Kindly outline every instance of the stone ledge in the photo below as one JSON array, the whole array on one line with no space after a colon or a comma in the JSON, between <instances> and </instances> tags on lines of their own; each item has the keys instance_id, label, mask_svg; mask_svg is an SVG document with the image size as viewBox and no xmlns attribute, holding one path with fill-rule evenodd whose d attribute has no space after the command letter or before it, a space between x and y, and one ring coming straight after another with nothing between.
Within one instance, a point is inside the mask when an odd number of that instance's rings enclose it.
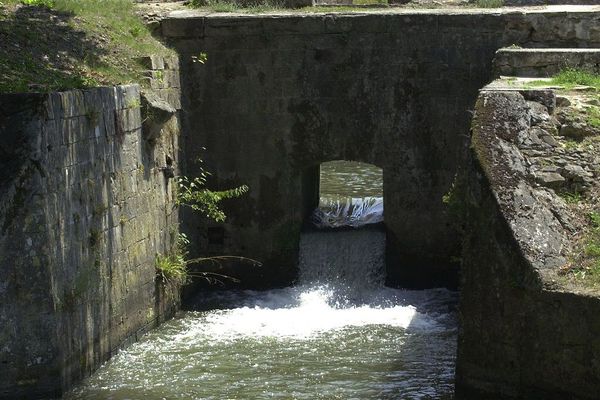
<instances>
[{"instance_id":1,"label":"stone ledge","mask_svg":"<svg viewBox=\"0 0 600 400\"><path fill-rule=\"evenodd\" d=\"M600 18L600 6L550 6L535 8L471 9L399 9L389 8L382 10L351 12L303 13L290 11L265 14L223 13L210 13L194 11L177 11L162 20L162 35L167 38L177 39L213 37L229 37L240 35L264 37L270 35L304 35L358 31L362 32L391 33L417 29L421 26L434 27L436 31L443 31L444 27L472 29L477 27L478 31L495 31L484 27L506 24L507 34L524 23L531 25L531 29L527 30L533 41L537 41L549 32L560 41L575 39L593 43L600 43L600 32L589 30L582 31L576 28L585 20L585 24L594 25Z\"/></svg>"},{"instance_id":2,"label":"stone ledge","mask_svg":"<svg viewBox=\"0 0 600 400\"><path fill-rule=\"evenodd\" d=\"M534 77L548 77L557 73L566 68L579 68L588 69L596 72L600 71L600 48L587 48L583 49L575 48L571 49L563 48L548 48L544 49L530 48L502 48L497 51L493 64L493 70L494 76L498 77L502 75L507 76Z\"/></svg>"}]
</instances>

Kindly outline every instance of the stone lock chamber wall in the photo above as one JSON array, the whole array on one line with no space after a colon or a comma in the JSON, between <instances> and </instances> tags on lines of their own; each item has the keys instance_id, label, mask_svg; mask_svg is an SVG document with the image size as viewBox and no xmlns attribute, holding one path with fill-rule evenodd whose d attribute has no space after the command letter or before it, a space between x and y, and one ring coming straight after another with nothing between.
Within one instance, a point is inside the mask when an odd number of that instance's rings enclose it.
<instances>
[{"instance_id":1,"label":"stone lock chamber wall","mask_svg":"<svg viewBox=\"0 0 600 400\"><path fill-rule=\"evenodd\" d=\"M208 15L182 12L162 21L162 33L180 54L183 82L186 171L190 176L198 172L193 159L202 155L206 167L214 173L213 185L220 188L247 183L251 193L226 205L228 220L224 228L210 227L194 216L185 217L184 228L204 252L249 256L265 263L261 269L242 268L236 272L246 286L259 287L288 284L295 278L300 230L310 208L316 204L316 169L321 162L337 159L364 161L383 168L388 275L390 283L419 287L446 285L456 279L456 269L447 261L459 252L459 238L454 232L441 197L449 190L458 167L465 162L471 110L478 90L490 79L495 50L511 44L534 47L590 47L600 45L599 14L584 10L572 12L545 10L521 11L453 11L433 10L368 14L323 14L242 16ZM209 57L205 64L193 61L202 52Z\"/></svg>"},{"instance_id":2,"label":"stone lock chamber wall","mask_svg":"<svg viewBox=\"0 0 600 400\"><path fill-rule=\"evenodd\" d=\"M519 90L499 88L482 90L477 102L473 130L473 156L465 169L464 209L467 221L466 238L463 252L460 320L456 377L458 398L513 399L597 399L600 391L600 300L594 291L567 289L558 283L556 270L565 264L564 250L571 238L564 225L567 217L558 211L565 204L556 193L537 183L533 174L531 145L524 138L544 126L533 117L535 106L542 105L551 114L556 106L554 94L548 90Z\"/></svg>"},{"instance_id":3,"label":"stone lock chamber wall","mask_svg":"<svg viewBox=\"0 0 600 400\"><path fill-rule=\"evenodd\" d=\"M140 91L137 85L46 94L0 95L0 194L0 398L36 398L58 396L73 383L94 370L120 347L171 315L176 310L179 300L178 288L156 281L155 258L157 253L168 254L176 238L178 217L174 202L173 183L164 172L168 159L172 160L171 168L177 169L179 121L176 114L165 123L158 137L150 140L142 129ZM178 85L154 82L155 94L166 99L177 94ZM178 63L155 59L149 59L149 70L167 70Z\"/></svg>"}]
</instances>

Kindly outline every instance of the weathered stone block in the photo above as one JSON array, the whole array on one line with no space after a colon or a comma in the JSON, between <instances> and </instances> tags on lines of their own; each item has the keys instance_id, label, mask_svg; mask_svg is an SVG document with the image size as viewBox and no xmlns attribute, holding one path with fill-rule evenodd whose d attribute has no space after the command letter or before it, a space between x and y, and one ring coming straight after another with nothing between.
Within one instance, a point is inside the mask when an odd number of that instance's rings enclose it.
<instances>
[{"instance_id":1,"label":"weathered stone block","mask_svg":"<svg viewBox=\"0 0 600 400\"><path fill-rule=\"evenodd\" d=\"M151 56L147 56L139 58L138 61L141 65L150 70L164 70L165 68L165 61L163 57L158 55L149 55Z\"/></svg>"}]
</instances>

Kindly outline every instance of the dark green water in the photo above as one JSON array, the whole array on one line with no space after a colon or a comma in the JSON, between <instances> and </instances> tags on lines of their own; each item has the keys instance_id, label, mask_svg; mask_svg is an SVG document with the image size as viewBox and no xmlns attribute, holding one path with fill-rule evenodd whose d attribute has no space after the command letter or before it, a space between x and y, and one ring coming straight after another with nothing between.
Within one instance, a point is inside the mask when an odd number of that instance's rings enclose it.
<instances>
[{"instance_id":1,"label":"dark green water","mask_svg":"<svg viewBox=\"0 0 600 400\"><path fill-rule=\"evenodd\" d=\"M348 198L377 197L383 197L383 178L382 169L370 164L348 161L332 161L321 164L320 173L320 197L324 200L336 200Z\"/></svg>"}]
</instances>

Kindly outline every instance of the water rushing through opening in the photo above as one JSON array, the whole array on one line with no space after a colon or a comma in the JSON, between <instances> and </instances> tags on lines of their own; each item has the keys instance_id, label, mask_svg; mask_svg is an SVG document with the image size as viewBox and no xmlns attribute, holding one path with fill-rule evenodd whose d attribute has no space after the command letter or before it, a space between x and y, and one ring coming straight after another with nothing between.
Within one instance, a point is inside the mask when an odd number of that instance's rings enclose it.
<instances>
[{"instance_id":1,"label":"water rushing through opening","mask_svg":"<svg viewBox=\"0 0 600 400\"><path fill-rule=\"evenodd\" d=\"M320 184L319 203L311 218L314 225L320 228L334 228L346 226L356 227L383 222L383 173L382 169L370 164L358 162L338 160L322 163L320 167Z\"/></svg>"},{"instance_id":2,"label":"water rushing through opening","mask_svg":"<svg viewBox=\"0 0 600 400\"><path fill-rule=\"evenodd\" d=\"M302 234L300 246L300 272L298 286L261 292L239 291L201 293L193 304L195 311L183 312L116 356L80 386L67 395L66 399L129 399L133 400L188 399L451 399L453 395L454 368L457 326L455 313L456 293L442 289L411 291L384 287L385 231L378 224L356 230L309 232Z\"/></svg>"}]
</instances>

